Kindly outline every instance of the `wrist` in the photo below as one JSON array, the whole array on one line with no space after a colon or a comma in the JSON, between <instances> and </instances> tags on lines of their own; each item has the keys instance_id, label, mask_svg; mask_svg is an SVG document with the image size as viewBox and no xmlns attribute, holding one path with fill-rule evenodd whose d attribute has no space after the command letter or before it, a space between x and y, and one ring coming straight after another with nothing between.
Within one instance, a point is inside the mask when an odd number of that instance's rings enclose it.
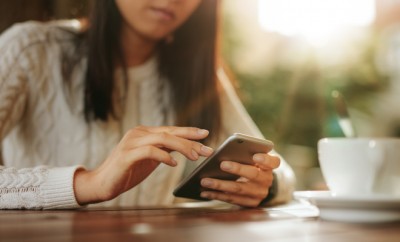
<instances>
[{"instance_id":1,"label":"wrist","mask_svg":"<svg viewBox=\"0 0 400 242\"><path fill-rule=\"evenodd\" d=\"M74 175L74 190L76 201L81 205L86 205L92 203L99 202L99 200L94 192L96 190L94 186L93 185L93 179L90 171L87 170L82 168L77 170Z\"/></svg>"}]
</instances>

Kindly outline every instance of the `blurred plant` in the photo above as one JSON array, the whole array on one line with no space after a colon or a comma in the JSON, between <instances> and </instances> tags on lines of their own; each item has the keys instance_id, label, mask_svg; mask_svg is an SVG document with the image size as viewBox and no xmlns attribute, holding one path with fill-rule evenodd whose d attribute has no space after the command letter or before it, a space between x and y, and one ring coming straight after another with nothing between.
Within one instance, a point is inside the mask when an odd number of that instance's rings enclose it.
<instances>
[{"instance_id":1,"label":"blurred plant","mask_svg":"<svg viewBox=\"0 0 400 242\"><path fill-rule=\"evenodd\" d=\"M346 99L349 107L363 113L368 116L372 115L371 108L376 97L389 88L390 80L389 76L379 71L379 70L376 64L378 40L378 34L372 31L369 37L362 46L358 46L361 50L361 54L356 62L346 63L340 67L336 67L326 68L323 70L324 74L323 82L325 86L325 97L327 108L325 115L325 120L329 125L325 126L324 133L325 136L342 136L343 134L335 121L335 115L329 99L330 93L334 89L342 92Z\"/></svg>"},{"instance_id":2,"label":"blurred plant","mask_svg":"<svg viewBox=\"0 0 400 242\"><path fill-rule=\"evenodd\" d=\"M241 98L248 111L265 136L277 143L277 147L293 144L305 146L316 149L317 141L323 136L344 136L338 125L337 119L330 102L331 91L335 89L343 93L352 109L356 109L367 115L371 114L370 108L375 96L388 87L388 78L379 72L375 64L376 56L376 46L375 35L372 31L370 36L363 44L359 44L355 47L360 49L358 57L350 62L345 61L337 65L324 65L319 62L315 52L311 52L298 67L280 61L272 68L266 68L256 73L250 73L242 71L235 67L233 59L236 51L244 46L241 42L243 38L236 33L228 17L224 18L223 48L223 55L230 66L238 82L238 91Z\"/></svg>"}]
</instances>

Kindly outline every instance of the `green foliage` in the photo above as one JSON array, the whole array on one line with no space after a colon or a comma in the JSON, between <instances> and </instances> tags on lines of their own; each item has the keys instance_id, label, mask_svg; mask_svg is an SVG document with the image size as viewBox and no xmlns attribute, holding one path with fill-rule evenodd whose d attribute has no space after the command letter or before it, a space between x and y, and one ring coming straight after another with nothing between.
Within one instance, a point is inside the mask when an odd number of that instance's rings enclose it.
<instances>
[{"instance_id":1,"label":"green foliage","mask_svg":"<svg viewBox=\"0 0 400 242\"><path fill-rule=\"evenodd\" d=\"M370 107L375 96L387 88L389 79L380 73L375 64L376 45L373 33L370 39L364 45L356 46L362 50L358 60L352 62L334 66L324 66L317 61L312 52L299 67L295 67L281 63L272 68L263 70L258 73L247 73L234 68L234 64L230 65L239 83L238 91L246 108L265 136L272 140L279 145L295 144L310 147L316 149L317 141L321 138L327 136L344 136L339 126L337 118L331 103L331 90L340 90L347 100L349 106L367 115L371 113ZM235 63L231 59L237 49L243 46L234 34L234 29L227 21L224 38L224 56L228 63Z\"/></svg>"},{"instance_id":2,"label":"green foliage","mask_svg":"<svg viewBox=\"0 0 400 242\"><path fill-rule=\"evenodd\" d=\"M264 134L265 135L276 140L278 136L276 131L281 129L281 116L284 106L284 100L287 95L287 93L289 82L292 72L289 70L281 68L277 68L272 72L259 75L241 73L237 73L237 77L240 82L240 90L241 98L250 114Z\"/></svg>"}]
</instances>

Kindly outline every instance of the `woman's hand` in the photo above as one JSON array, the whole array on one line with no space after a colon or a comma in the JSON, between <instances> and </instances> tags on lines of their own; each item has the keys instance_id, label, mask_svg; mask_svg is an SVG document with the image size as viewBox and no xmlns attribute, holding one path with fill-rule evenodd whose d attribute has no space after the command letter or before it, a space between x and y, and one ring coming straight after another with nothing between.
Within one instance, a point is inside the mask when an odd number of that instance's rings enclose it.
<instances>
[{"instance_id":1,"label":"woman's hand","mask_svg":"<svg viewBox=\"0 0 400 242\"><path fill-rule=\"evenodd\" d=\"M205 191L201 193L201 196L205 198L219 200L230 203L246 207L257 207L260 203L268 194L269 187L272 185L273 177L272 170L276 168L280 165L280 158L272 155L259 153L253 156L254 165L246 165L231 161L223 161L220 166L222 170L240 176L239 180L233 181L227 181L209 178L203 178L200 183L203 187L212 189L214 191Z\"/></svg>"},{"instance_id":2,"label":"woman's hand","mask_svg":"<svg viewBox=\"0 0 400 242\"><path fill-rule=\"evenodd\" d=\"M114 198L137 185L156 169L159 164L163 163L170 166L176 166L177 162L170 156L169 152L173 151L177 151L181 153L191 160L197 160L200 156L208 156L212 154L212 149L192 140L201 140L208 136L209 131L196 128L171 126L167 127L147 127L141 126L128 131L103 164L93 171L88 171L83 169L79 170L75 173L74 186L76 198L79 204L85 204L110 200Z\"/></svg>"}]
</instances>

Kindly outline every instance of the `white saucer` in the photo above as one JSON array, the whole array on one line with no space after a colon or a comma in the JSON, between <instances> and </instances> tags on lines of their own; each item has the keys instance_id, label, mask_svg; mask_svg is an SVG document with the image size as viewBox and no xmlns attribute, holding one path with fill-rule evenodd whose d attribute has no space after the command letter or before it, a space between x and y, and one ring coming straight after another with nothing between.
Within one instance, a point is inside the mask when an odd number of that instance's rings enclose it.
<instances>
[{"instance_id":1,"label":"white saucer","mask_svg":"<svg viewBox=\"0 0 400 242\"><path fill-rule=\"evenodd\" d=\"M362 197L342 196L337 196L328 191L298 191L294 193L294 197L299 200L304 200L318 207L320 211L320 218L327 220L341 221L346 222L353 222L368 223L383 222L400 221L400 197L380 196L366 196Z\"/></svg>"}]
</instances>

